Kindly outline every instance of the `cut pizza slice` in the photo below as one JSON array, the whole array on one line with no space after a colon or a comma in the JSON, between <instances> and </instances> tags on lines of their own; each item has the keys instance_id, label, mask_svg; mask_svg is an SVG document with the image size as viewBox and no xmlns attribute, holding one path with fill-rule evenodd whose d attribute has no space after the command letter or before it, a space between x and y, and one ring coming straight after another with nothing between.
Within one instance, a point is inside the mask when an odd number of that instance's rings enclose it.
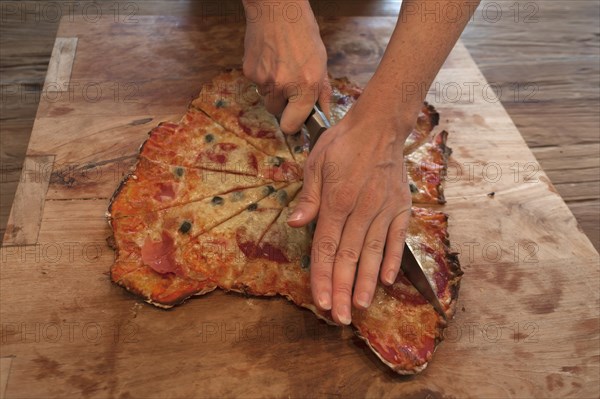
<instances>
[{"instance_id":1,"label":"cut pizza slice","mask_svg":"<svg viewBox=\"0 0 600 399\"><path fill-rule=\"evenodd\" d=\"M299 166L291 160L287 160L280 157L268 155L250 146L243 140L213 121L200 111L190 108L178 124L169 123L160 125L151 132L149 137L142 147L141 156L151 160L168 164L251 176L277 181L299 180Z\"/></svg>"},{"instance_id":2,"label":"cut pizza slice","mask_svg":"<svg viewBox=\"0 0 600 399\"><path fill-rule=\"evenodd\" d=\"M153 293L152 296L144 295L146 299L164 306L170 306L174 304L175 287L188 287L176 297L181 301L191 295L195 295L194 291L198 286L197 282L204 282L208 277L195 272L193 280L184 274L188 260L184 256L184 249L196 237L235 217L245 210L255 208L262 199L277 192L280 198L284 198L287 191L278 189L284 187L284 183L276 183L270 185L232 192L222 196L218 196L169 208L156 212L152 212L111 220L117 254L115 263L111 270L111 278L117 283L136 293ZM202 284L202 291L214 285ZM300 183L293 183L297 188Z\"/></svg>"},{"instance_id":3,"label":"cut pizza slice","mask_svg":"<svg viewBox=\"0 0 600 399\"><path fill-rule=\"evenodd\" d=\"M298 228L289 226L287 221L297 203L297 199L286 208L282 212L260 241L254 254L248 258L244 271L234 284L235 289L250 294L263 296L282 295L297 305L309 309L319 317L332 325L331 312L319 310L314 304L310 287L310 276L309 272L311 260L310 256L314 227L314 223Z\"/></svg>"},{"instance_id":4,"label":"cut pizza slice","mask_svg":"<svg viewBox=\"0 0 600 399\"><path fill-rule=\"evenodd\" d=\"M400 374L414 374L425 368L437 345L443 338L442 331L447 324L441 317L405 277L401 272L392 286L378 285L371 305L367 310L353 309L352 322L359 336L364 339L381 360ZM406 241L411 241L415 250L415 256L419 257L429 280L436 289L438 297L448 317L452 317L455 309L461 273L456 254L449 252L446 214L422 208L412 208L412 214Z\"/></svg>"},{"instance_id":5,"label":"cut pizza slice","mask_svg":"<svg viewBox=\"0 0 600 399\"><path fill-rule=\"evenodd\" d=\"M250 188L271 184L270 181L253 176L233 174L218 171L181 167L152 161L140 156L132 173L125 177L110 200L109 209L107 216L112 219L128 216L138 216L142 214L212 197Z\"/></svg>"},{"instance_id":6,"label":"cut pizza slice","mask_svg":"<svg viewBox=\"0 0 600 399\"><path fill-rule=\"evenodd\" d=\"M116 218L110 221L113 228L115 241L118 245L119 255L121 252L130 253L139 252L145 264L158 272L174 272L177 265L168 258L175 248L184 246L193 238L232 218L272 193L286 185L280 182L269 185L234 191L171 207L154 212L146 212L126 217Z\"/></svg>"},{"instance_id":7,"label":"cut pizza slice","mask_svg":"<svg viewBox=\"0 0 600 399\"><path fill-rule=\"evenodd\" d=\"M405 160L413 204L441 204L445 203L442 183L446 173L448 158L451 153L450 148L446 146L447 132L443 131L433 137L430 142L423 144L410 154L405 157Z\"/></svg>"},{"instance_id":8,"label":"cut pizza slice","mask_svg":"<svg viewBox=\"0 0 600 399\"><path fill-rule=\"evenodd\" d=\"M246 78L240 70L233 70L217 75L210 84L204 85L198 97L192 102L192 106L206 113L215 121L234 133L253 146L266 154L288 160L293 159L283 134L274 116L269 113L264 106L264 102L256 90L256 85Z\"/></svg>"},{"instance_id":9,"label":"cut pizza slice","mask_svg":"<svg viewBox=\"0 0 600 399\"><path fill-rule=\"evenodd\" d=\"M233 284L244 271L248 260L260 255L261 248L257 245L265 233L278 217L282 210L295 196L301 187L301 183L292 183L287 186L273 192L268 196L246 208L243 212L199 236L184 250L185 268L184 273L191 278L208 276L223 289L234 289Z\"/></svg>"}]
</instances>

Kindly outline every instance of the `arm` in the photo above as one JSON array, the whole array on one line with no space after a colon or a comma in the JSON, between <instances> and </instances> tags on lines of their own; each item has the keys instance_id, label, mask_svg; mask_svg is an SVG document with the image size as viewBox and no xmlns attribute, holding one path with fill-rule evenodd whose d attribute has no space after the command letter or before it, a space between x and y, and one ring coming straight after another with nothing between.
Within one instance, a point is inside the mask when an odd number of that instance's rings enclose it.
<instances>
[{"instance_id":1,"label":"arm","mask_svg":"<svg viewBox=\"0 0 600 399\"><path fill-rule=\"evenodd\" d=\"M360 98L343 120L323 135L309 156L305 170L305 179L300 202L288 222L294 226L304 225L319 215L313 243L311 274L311 286L316 303L322 309L332 309L333 320L348 325L351 320L351 304L359 308L367 308L372 300L378 276L384 284L393 284L399 270L410 213L411 200L403 158L403 143L411 132L426 92L474 11L476 3L457 3L450 0L437 0L441 9L448 3L461 4L462 17L453 22L427 19L422 12L410 12L423 9L431 1L405 0L395 29L381 62ZM322 182L322 164L333 163L338 172L335 180ZM424 88L413 95L407 95L405 88L416 85Z\"/></svg>"}]
</instances>

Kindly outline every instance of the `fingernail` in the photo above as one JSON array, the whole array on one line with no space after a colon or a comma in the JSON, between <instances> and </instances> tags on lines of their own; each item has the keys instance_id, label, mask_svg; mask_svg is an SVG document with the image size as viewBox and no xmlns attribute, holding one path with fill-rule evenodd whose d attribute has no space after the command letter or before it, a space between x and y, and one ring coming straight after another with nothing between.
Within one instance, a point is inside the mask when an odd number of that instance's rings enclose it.
<instances>
[{"instance_id":1,"label":"fingernail","mask_svg":"<svg viewBox=\"0 0 600 399\"><path fill-rule=\"evenodd\" d=\"M369 307L369 297L368 293L364 292L358 295L357 300L358 305L359 305L365 309Z\"/></svg>"},{"instance_id":2,"label":"fingernail","mask_svg":"<svg viewBox=\"0 0 600 399\"><path fill-rule=\"evenodd\" d=\"M288 217L287 221L290 222L297 221L301 219L303 215L301 210L296 210Z\"/></svg>"},{"instance_id":3,"label":"fingernail","mask_svg":"<svg viewBox=\"0 0 600 399\"><path fill-rule=\"evenodd\" d=\"M324 310L329 310L331 309L331 305L329 297L329 294L325 293L321 293L323 294L320 294L318 299L319 305L320 308Z\"/></svg>"},{"instance_id":4,"label":"fingernail","mask_svg":"<svg viewBox=\"0 0 600 399\"><path fill-rule=\"evenodd\" d=\"M342 305L338 307L338 318L340 322L341 323L345 325L349 325L351 321L350 310L348 306L346 305Z\"/></svg>"},{"instance_id":5,"label":"fingernail","mask_svg":"<svg viewBox=\"0 0 600 399\"><path fill-rule=\"evenodd\" d=\"M390 271L386 274L386 282L391 285L391 283L392 285L395 281L396 274L394 270Z\"/></svg>"}]
</instances>

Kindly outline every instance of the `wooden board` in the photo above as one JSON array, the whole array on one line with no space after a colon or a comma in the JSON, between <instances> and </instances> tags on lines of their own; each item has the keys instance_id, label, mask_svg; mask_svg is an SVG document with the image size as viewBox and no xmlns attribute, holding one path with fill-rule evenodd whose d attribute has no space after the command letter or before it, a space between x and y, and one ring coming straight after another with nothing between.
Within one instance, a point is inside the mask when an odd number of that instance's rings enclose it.
<instances>
[{"instance_id":1,"label":"wooden board","mask_svg":"<svg viewBox=\"0 0 600 399\"><path fill-rule=\"evenodd\" d=\"M204 82L224 67L240 66L244 28L205 18L201 20L140 16L134 25L104 19L95 23L76 18L62 21L58 35L64 43L76 43L68 89L42 97L28 150L30 170L24 170L19 189L22 206L14 208L3 245L0 284L2 387L6 397L222 397L226 396L355 397L597 397L599 393L599 257L531 153L502 106L484 89L486 82L464 47L458 44L440 74L429 99L441 111L441 127L450 132L449 144L454 150L446 186L451 237L465 271L457 314L428 368L420 376L400 377L389 371L353 334L351 329L332 327L281 299L260 299L216 292L166 312L147 305L110 282L107 273L114 257L105 240L111 233L103 216L111 194L131 163L147 132L160 121L177 119ZM330 71L334 76L345 75L365 85L382 53L394 25L394 18L344 18L322 21L322 33L330 55ZM474 87L473 95L452 96L453 87ZM61 60L70 60L70 55L56 55ZM40 220L30 220L38 211Z\"/></svg>"}]
</instances>

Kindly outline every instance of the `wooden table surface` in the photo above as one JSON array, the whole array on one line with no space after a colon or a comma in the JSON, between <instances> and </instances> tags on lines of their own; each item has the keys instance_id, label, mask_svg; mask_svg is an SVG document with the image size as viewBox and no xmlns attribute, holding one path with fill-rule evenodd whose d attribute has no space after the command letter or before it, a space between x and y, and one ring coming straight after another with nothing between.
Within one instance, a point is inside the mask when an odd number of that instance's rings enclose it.
<instances>
[{"instance_id":1,"label":"wooden table surface","mask_svg":"<svg viewBox=\"0 0 600 399\"><path fill-rule=\"evenodd\" d=\"M502 103L555 186L596 248L600 249L600 126L598 89L600 72L599 51L600 29L597 22L600 6L598 1L588 0L516 2L512 0L483 0L475 17L463 35L463 40L487 80L503 88ZM0 104L0 161L2 174L0 196L0 238L4 231L18 182L59 21L46 3L60 3L48 1L2 2L0 29L0 61L2 100ZM85 8L90 1L78 1L79 7L73 14L94 16L99 6L104 15L117 16L123 21L129 15L187 15L234 14L239 12L239 0L222 1L220 7L215 7L216 2L183 0L175 2L170 1L118 2L111 0L94 1L97 6ZM375 1L335 0L324 2L313 1L314 7L321 15L395 15L400 7L397 0ZM67 7L63 3L62 14L70 15Z\"/></svg>"},{"instance_id":2,"label":"wooden table surface","mask_svg":"<svg viewBox=\"0 0 600 399\"><path fill-rule=\"evenodd\" d=\"M445 101L444 89L469 84L484 88L488 83L462 44L457 45L437 79L438 87L428 98L441 111L441 126L450 132L449 144L453 149L446 192L452 245L459 253L465 274L456 315L430 366L419 376L401 377L392 373L354 337L350 328L331 327L280 298L257 299L217 292L166 312L143 303L110 282L107 273L114 256L104 242L110 231L103 217L109 198L149 129L161 120L177 120L202 83L222 68L240 64L243 24L224 25L217 20L141 16L134 25L108 19L92 23L81 18L62 21L46 81L47 96L40 101L21 179L2 250L0 285L2 332L0 392L9 397L222 397L231 396L324 397L597 397L599 393L599 256L527 146L502 105L481 89L456 101ZM393 18L329 18L321 24L334 76L345 75L365 85L395 24ZM77 83L95 89L72 94L56 89ZM197 54L198 62L190 62L190 54Z\"/></svg>"}]
</instances>

